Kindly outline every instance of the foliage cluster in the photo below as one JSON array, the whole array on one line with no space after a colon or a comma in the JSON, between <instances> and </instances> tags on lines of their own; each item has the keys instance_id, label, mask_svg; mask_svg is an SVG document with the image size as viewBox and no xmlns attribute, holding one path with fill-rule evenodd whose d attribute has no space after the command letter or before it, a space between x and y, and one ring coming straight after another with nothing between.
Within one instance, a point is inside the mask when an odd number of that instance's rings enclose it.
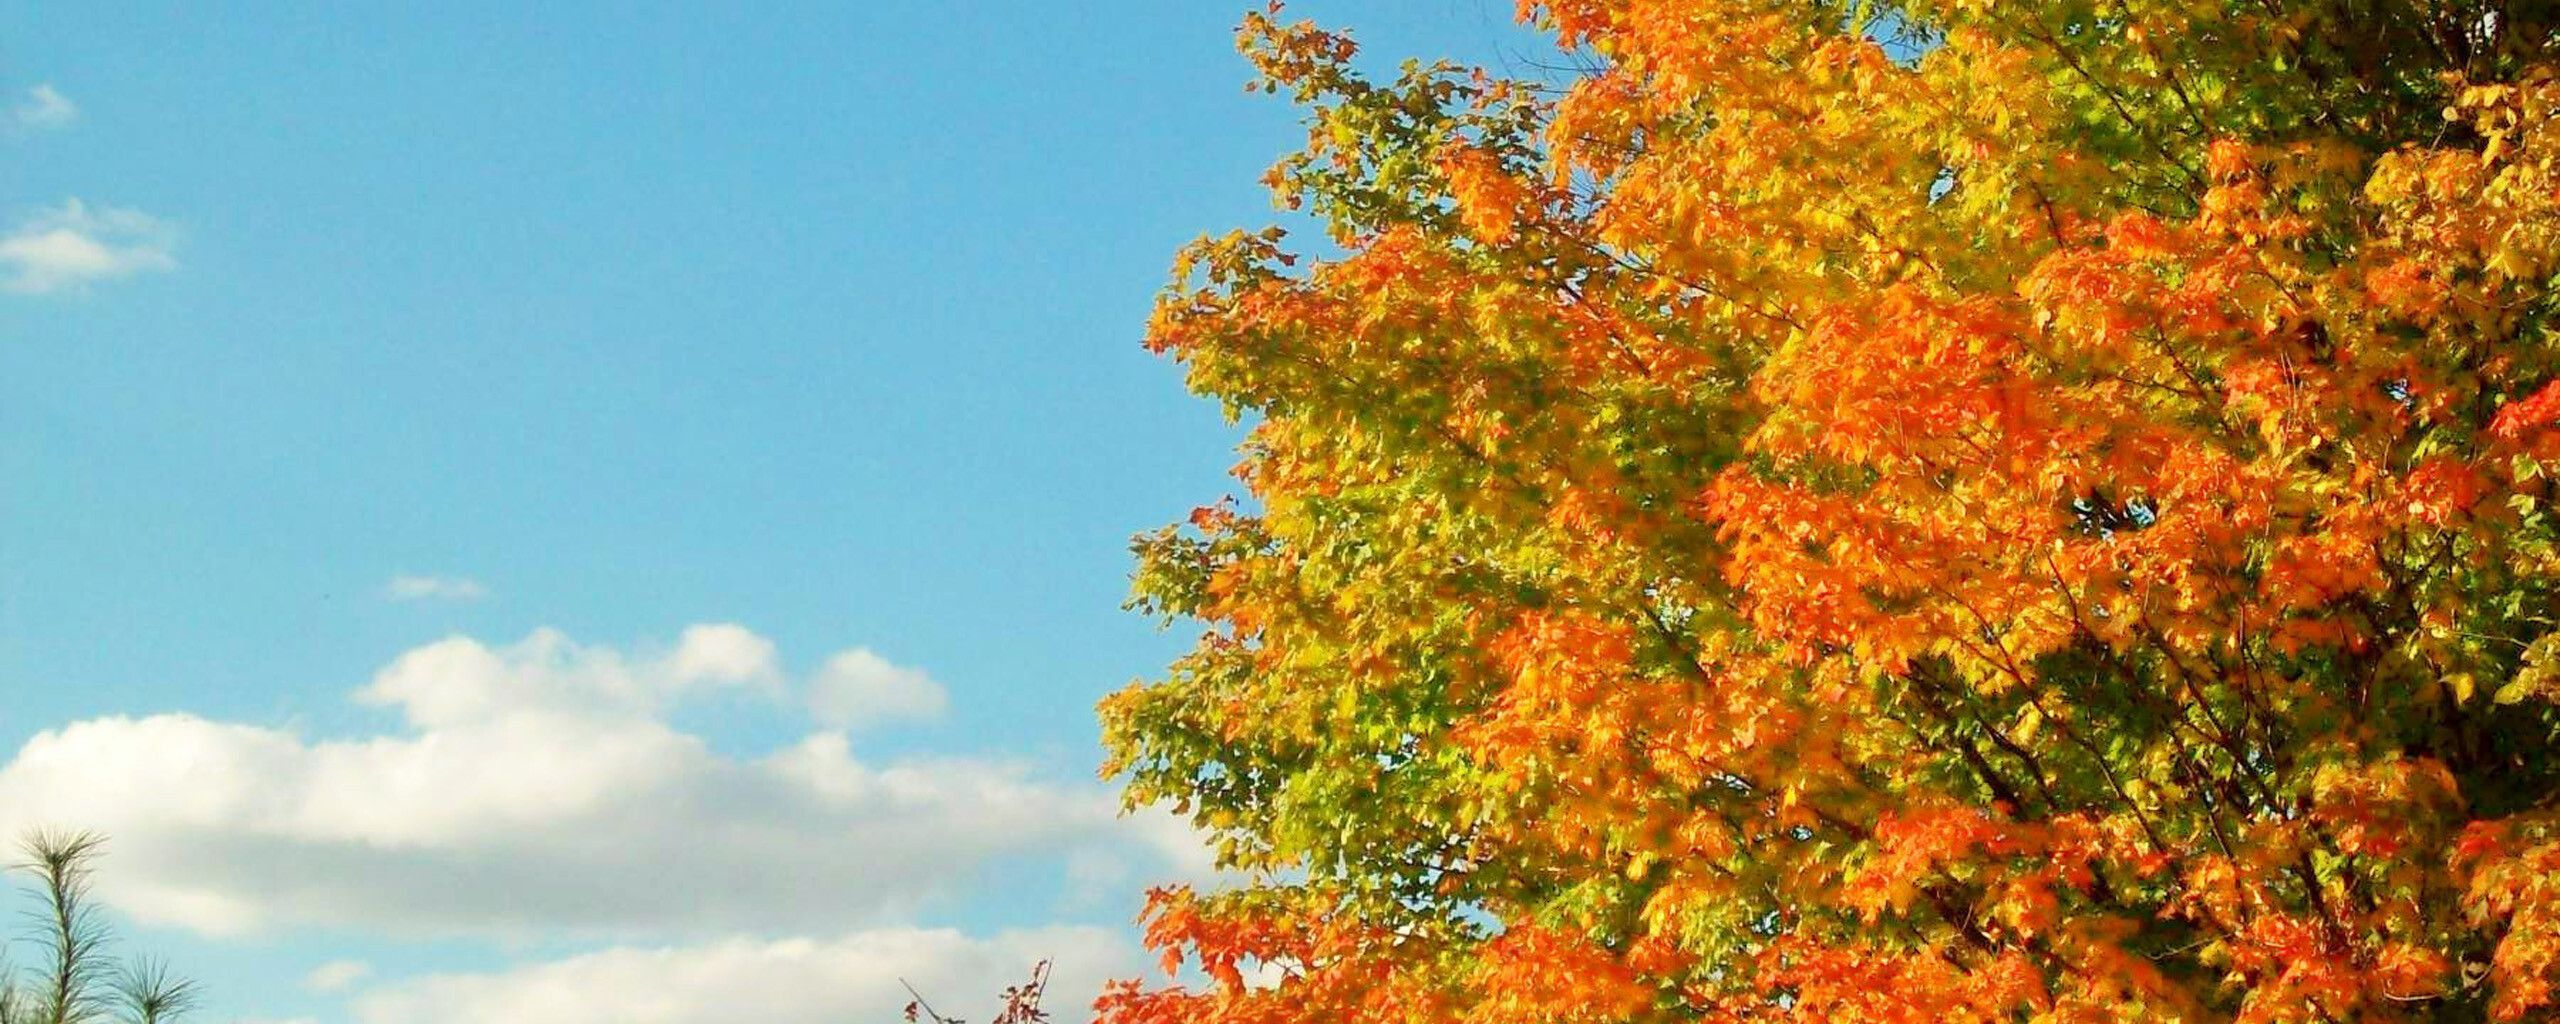
<instances>
[{"instance_id":1,"label":"foliage cluster","mask_svg":"<svg viewBox=\"0 0 2560 1024\"><path fill-rule=\"evenodd\" d=\"M2560 9L2507 0L1525 0L1571 73L1537 82L1442 64L1364 76L1348 36L1258 13L1241 33L1261 84L1307 110L1308 143L1269 175L1278 198L1327 226L1321 239L1242 231L1188 248L1148 330L1197 391L1253 423L1238 472L1252 500L1215 504L1138 543L1137 605L1206 632L1168 673L1105 702L1111 768L1134 802L1167 802L1209 830L1247 886L1154 894L1148 940L1207 985L1122 984L1099 1007L1106 1024L1744 1021L2519 1021L2560 1006L2560 483L2560 355L2552 283L2560 267Z\"/></svg>"}]
</instances>

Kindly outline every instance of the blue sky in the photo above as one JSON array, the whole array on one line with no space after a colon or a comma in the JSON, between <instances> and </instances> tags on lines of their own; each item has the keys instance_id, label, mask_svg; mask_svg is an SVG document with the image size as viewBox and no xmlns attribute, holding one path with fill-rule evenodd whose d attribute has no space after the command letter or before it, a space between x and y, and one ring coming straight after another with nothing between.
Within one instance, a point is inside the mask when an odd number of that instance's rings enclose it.
<instances>
[{"instance_id":1,"label":"blue sky","mask_svg":"<svg viewBox=\"0 0 2560 1024\"><path fill-rule=\"evenodd\" d=\"M1147 306L1180 242L1275 217L1255 179L1300 136L1286 104L1249 94L1230 40L1243 0L1053 4L666 5L644 14L601 5L434 4L409 12L0 0L0 495L0 828L42 821L115 833L102 889L147 945L210 985L210 1019L400 1022L620 1011L542 1004L546 991L664 986L663 1005L754 1007L770 1021L885 1015L882 963L964 989L1036 952L1056 952L1073 986L1129 966L1127 923L1146 880L1199 872L1180 835L1154 821L1109 821L1090 705L1166 660L1185 640L1123 611L1127 537L1228 492L1234 432L1137 344ZM1354 27L1372 54L1495 60L1525 45L1501 0L1293 4L1293 13Z\"/></svg>"}]
</instances>

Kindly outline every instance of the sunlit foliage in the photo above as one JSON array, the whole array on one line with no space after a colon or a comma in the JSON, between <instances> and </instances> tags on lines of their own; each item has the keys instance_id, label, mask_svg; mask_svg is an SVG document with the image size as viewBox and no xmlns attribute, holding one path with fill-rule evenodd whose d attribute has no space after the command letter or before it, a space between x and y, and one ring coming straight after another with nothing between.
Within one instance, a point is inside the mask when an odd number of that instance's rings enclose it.
<instances>
[{"instance_id":1,"label":"sunlit foliage","mask_svg":"<svg viewBox=\"0 0 2560 1024\"><path fill-rule=\"evenodd\" d=\"M1169 673L1106 702L1111 768L1136 802L1166 802L1211 831L1246 886L1155 894L1148 940L1207 982L1133 981L1102 1000L1109 1024L1743 1021L2449 1021L2546 1019L2560 1003L2560 509L2560 363L2551 280L2560 267L2560 79L2544 53L2560 11L2484 0L1532 0L1521 15L1556 41L1552 77L1528 82L1441 64L1364 77L1349 36L1257 13L1241 33L1262 85L1308 111L1308 142L1269 181L1324 237L1241 232L1189 248L1148 330L1197 390L1253 424L1238 472L1250 494L1139 542L1138 605L1206 632Z\"/></svg>"}]
</instances>

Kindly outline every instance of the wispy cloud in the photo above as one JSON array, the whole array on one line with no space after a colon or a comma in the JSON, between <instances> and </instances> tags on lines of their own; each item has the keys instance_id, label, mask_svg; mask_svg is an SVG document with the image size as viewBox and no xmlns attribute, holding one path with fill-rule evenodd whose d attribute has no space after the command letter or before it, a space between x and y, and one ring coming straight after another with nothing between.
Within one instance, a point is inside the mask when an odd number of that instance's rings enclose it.
<instances>
[{"instance_id":1,"label":"wispy cloud","mask_svg":"<svg viewBox=\"0 0 2560 1024\"><path fill-rule=\"evenodd\" d=\"M39 84L30 89L11 105L8 112L8 125L22 131L42 131L65 127L78 119L80 111L75 103L48 84Z\"/></svg>"},{"instance_id":2,"label":"wispy cloud","mask_svg":"<svg viewBox=\"0 0 2560 1024\"><path fill-rule=\"evenodd\" d=\"M359 960L337 960L322 965L309 972L303 980L303 987L308 991L325 994L345 991L371 974L371 965Z\"/></svg>"},{"instance_id":3,"label":"wispy cloud","mask_svg":"<svg viewBox=\"0 0 2560 1024\"><path fill-rule=\"evenodd\" d=\"M472 601L487 597L489 592L483 584L470 578L411 575L395 575L383 588L384 597L396 601Z\"/></svg>"},{"instance_id":4,"label":"wispy cloud","mask_svg":"<svg viewBox=\"0 0 2560 1024\"><path fill-rule=\"evenodd\" d=\"M77 289L98 282L175 268L176 231L170 224L135 210L107 207L93 208L76 198L24 218L0 236L0 289L21 294L45 294Z\"/></svg>"}]
</instances>

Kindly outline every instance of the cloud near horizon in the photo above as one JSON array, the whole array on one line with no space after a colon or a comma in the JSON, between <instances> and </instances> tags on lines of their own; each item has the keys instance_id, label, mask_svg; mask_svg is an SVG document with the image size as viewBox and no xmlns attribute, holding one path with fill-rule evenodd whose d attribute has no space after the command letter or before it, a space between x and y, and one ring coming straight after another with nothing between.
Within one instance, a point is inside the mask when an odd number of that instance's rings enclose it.
<instances>
[{"instance_id":1,"label":"cloud near horizon","mask_svg":"<svg viewBox=\"0 0 2560 1024\"><path fill-rule=\"evenodd\" d=\"M613 938L836 933L849 925L886 922L972 882L992 859L1032 853L1124 865L1123 874L1197 874L1206 869L1196 840L1171 820L1121 819L1116 799L1097 784L1042 781L1021 764L962 756L869 761L840 727L820 726L762 755L727 755L668 721L675 707L704 695L782 685L774 645L741 626L709 623L686 629L673 647L636 653L578 643L550 628L498 647L459 635L407 651L379 671L352 699L399 712L403 727L375 735L311 740L293 730L176 714L88 719L35 735L0 770L0 833L38 823L100 830L114 838L115 866L100 878L100 897L140 920L222 936L291 926L352 927L389 935Z\"/></svg>"},{"instance_id":2,"label":"cloud near horizon","mask_svg":"<svg viewBox=\"0 0 2560 1024\"><path fill-rule=\"evenodd\" d=\"M472 1021L539 1021L545 1024L723 1024L736 1020L767 1024L831 1024L852 1020L889 1020L909 999L909 983L942 1013L968 1020L990 1020L993 995L1006 985L1020 984L1040 959L1056 960L1047 1005L1060 1020L1075 1020L1108 978L1137 976L1147 963L1129 935L1116 928L1051 927L1011 931L980 939L949 929L883 928L823 939L726 938L687 946L617 948L490 972L432 975L376 987L352 1001L356 1018L364 1024L442 1024Z\"/></svg>"}]
</instances>

